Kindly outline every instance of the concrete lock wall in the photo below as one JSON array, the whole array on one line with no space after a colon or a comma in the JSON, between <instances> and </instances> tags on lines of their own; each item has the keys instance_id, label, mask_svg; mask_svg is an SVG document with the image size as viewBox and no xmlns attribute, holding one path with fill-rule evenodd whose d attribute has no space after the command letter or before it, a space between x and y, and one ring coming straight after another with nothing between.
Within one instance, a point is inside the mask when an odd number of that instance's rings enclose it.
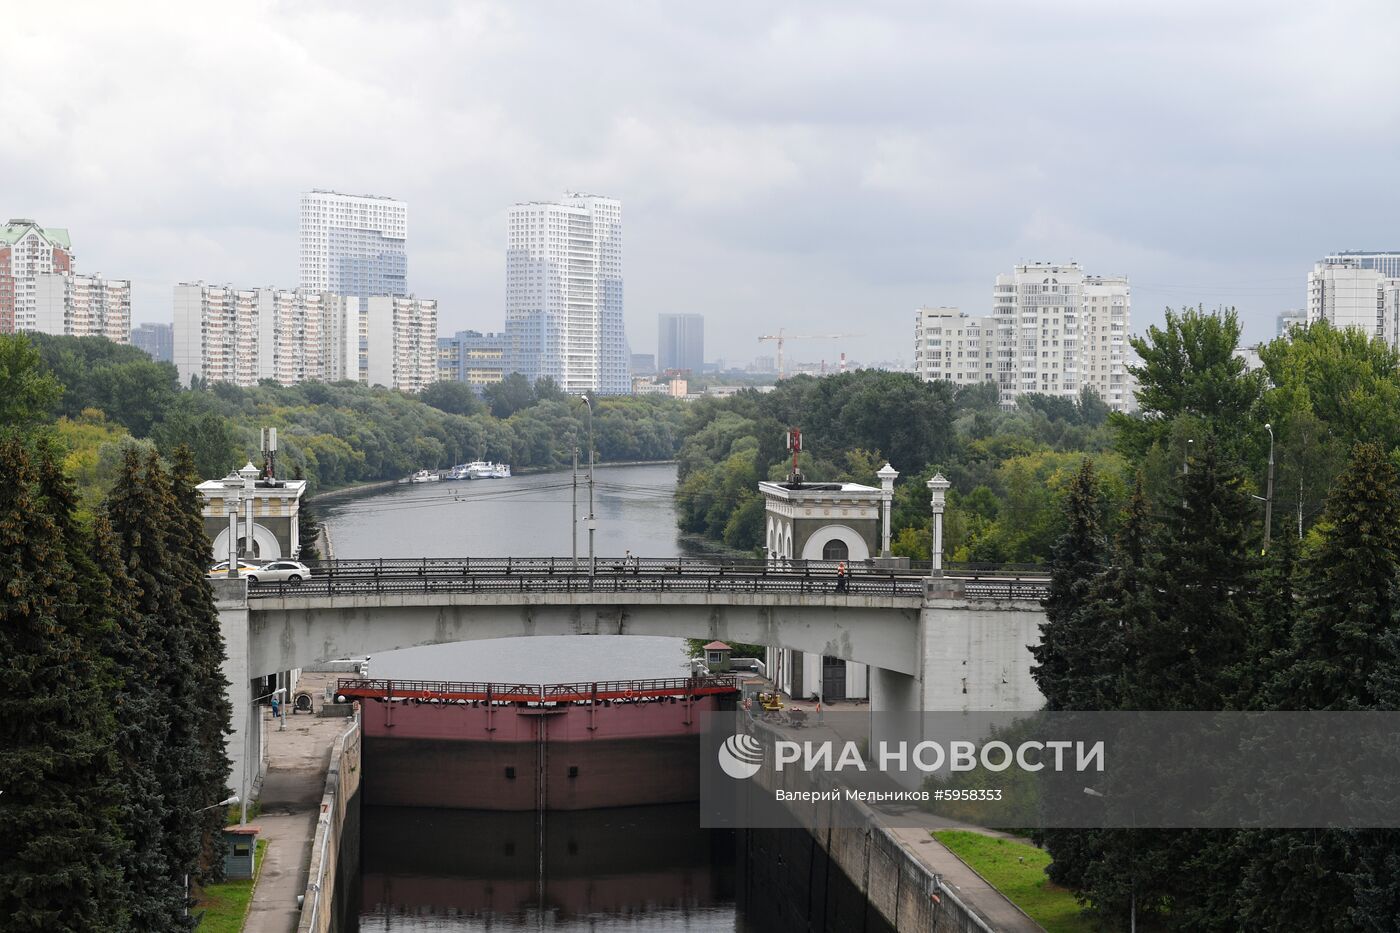
<instances>
[{"instance_id":1,"label":"concrete lock wall","mask_svg":"<svg viewBox=\"0 0 1400 933\"><path fill-rule=\"evenodd\" d=\"M335 912L336 882L343 839L351 807L357 805L357 796L362 777L361 761L362 737L358 710L352 724L336 741L332 749L316 831L312 846L307 887L304 896L298 933L331 933Z\"/></svg>"},{"instance_id":2,"label":"concrete lock wall","mask_svg":"<svg viewBox=\"0 0 1400 933\"><path fill-rule=\"evenodd\" d=\"M791 814L814 841L831 864L837 867L865 902L862 914L873 913L897 933L913 931L928 933L991 933L986 923L888 831L870 808L860 802L841 799L816 803L785 804ZM769 795L793 780L791 771L781 772L765 767L751 781ZM800 872L804 866L796 865L791 869Z\"/></svg>"}]
</instances>

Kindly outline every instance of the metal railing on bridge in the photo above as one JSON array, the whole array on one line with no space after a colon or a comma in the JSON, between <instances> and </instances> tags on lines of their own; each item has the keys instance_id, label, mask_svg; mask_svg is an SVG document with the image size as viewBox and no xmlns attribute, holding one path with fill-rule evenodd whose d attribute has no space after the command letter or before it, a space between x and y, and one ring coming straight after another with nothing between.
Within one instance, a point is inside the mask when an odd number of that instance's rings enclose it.
<instances>
[{"instance_id":1,"label":"metal railing on bridge","mask_svg":"<svg viewBox=\"0 0 1400 933\"><path fill-rule=\"evenodd\" d=\"M838 561L769 561L749 559L671 558L613 558L596 560L591 571L586 558L575 563L571 558L494 557L486 558L394 558L326 561L311 564L312 578L294 583L263 581L249 584L249 598L377 594L605 592L748 593L782 593L845 596L922 596L927 582L927 567L878 567L872 562L848 563L844 579L837 574ZM957 581L966 597L978 599L1040 599L1046 595L1049 580L1042 568L1032 565L951 565L943 578Z\"/></svg>"}]
</instances>

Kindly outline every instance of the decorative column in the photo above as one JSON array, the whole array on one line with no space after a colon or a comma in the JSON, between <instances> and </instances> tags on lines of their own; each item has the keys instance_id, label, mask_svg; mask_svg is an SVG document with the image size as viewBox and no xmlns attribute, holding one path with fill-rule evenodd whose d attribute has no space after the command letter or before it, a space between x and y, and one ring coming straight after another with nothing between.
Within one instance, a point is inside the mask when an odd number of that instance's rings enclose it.
<instances>
[{"instance_id":1,"label":"decorative column","mask_svg":"<svg viewBox=\"0 0 1400 933\"><path fill-rule=\"evenodd\" d=\"M892 558L891 547L891 513L894 481L900 473L887 462L877 474L881 482L882 512L882 532L881 557L887 559Z\"/></svg>"},{"instance_id":2,"label":"decorative column","mask_svg":"<svg viewBox=\"0 0 1400 933\"><path fill-rule=\"evenodd\" d=\"M237 566L238 562L237 547L239 511L243 486L243 478L236 472L231 474L222 481L225 493L224 502L229 518L228 578L232 579L238 577Z\"/></svg>"},{"instance_id":3,"label":"decorative column","mask_svg":"<svg viewBox=\"0 0 1400 933\"><path fill-rule=\"evenodd\" d=\"M937 473L926 483L931 495L932 521L931 576L942 576L943 568L943 517L946 493L952 484L941 473Z\"/></svg>"},{"instance_id":4,"label":"decorative column","mask_svg":"<svg viewBox=\"0 0 1400 933\"><path fill-rule=\"evenodd\" d=\"M245 550L251 562L254 558L254 536L253 531L255 523L254 512L254 505L256 497L255 486L258 470L249 461L239 473L243 482L243 494L246 505Z\"/></svg>"}]
</instances>

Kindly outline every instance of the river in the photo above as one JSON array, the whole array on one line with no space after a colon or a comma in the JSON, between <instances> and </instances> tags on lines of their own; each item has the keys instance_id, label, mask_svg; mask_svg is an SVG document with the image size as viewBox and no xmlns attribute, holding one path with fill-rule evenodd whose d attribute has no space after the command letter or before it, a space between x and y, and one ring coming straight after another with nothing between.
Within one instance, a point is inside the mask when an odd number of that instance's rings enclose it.
<instances>
[{"instance_id":1,"label":"river","mask_svg":"<svg viewBox=\"0 0 1400 933\"><path fill-rule=\"evenodd\" d=\"M748 929L735 902L735 849L732 835L700 830L694 808L645 808L550 815L542 830L534 815L363 808L359 929L403 933L410 931L682 931L707 933ZM321 516L331 529L337 558L397 557L570 556L572 477L566 470L497 480L403 485L361 497L342 498L324 505ZM403 650L373 656L371 668L376 677L541 682L676 676L687 664L682 640L627 635L506 639ZM693 551L678 534L673 492L677 467L670 465L601 466L595 469L596 552L600 556L673 556ZM587 516L588 491L582 476L578 487L579 516ZM581 520L578 541L580 560L587 560L587 531Z\"/></svg>"}]
</instances>

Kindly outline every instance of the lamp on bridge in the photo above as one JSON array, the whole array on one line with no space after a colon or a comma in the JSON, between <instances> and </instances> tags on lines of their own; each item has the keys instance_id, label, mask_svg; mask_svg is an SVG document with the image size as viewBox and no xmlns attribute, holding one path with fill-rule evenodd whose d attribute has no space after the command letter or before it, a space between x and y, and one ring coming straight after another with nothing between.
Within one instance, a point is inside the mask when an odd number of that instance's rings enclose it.
<instances>
[{"instance_id":1,"label":"lamp on bridge","mask_svg":"<svg viewBox=\"0 0 1400 933\"><path fill-rule=\"evenodd\" d=\"M891 508L894 482L900 473L887 462L877 475L881 483L882 515L882 542L881 557L887 559L892 556L891 547Z\"/></svg>"},{"instance_id":2,"label":"lamp on bridge","mask_svg":"<svg viewBox=\"0 0 1400 933\"><path fill-rule=\"evenodd\" d=\"M943 516L947 491L952 485L941 473L936 473L927 483L931 496L932 520L931 576L942 576L943 526Z\"/></svg>"}]
</instances>

